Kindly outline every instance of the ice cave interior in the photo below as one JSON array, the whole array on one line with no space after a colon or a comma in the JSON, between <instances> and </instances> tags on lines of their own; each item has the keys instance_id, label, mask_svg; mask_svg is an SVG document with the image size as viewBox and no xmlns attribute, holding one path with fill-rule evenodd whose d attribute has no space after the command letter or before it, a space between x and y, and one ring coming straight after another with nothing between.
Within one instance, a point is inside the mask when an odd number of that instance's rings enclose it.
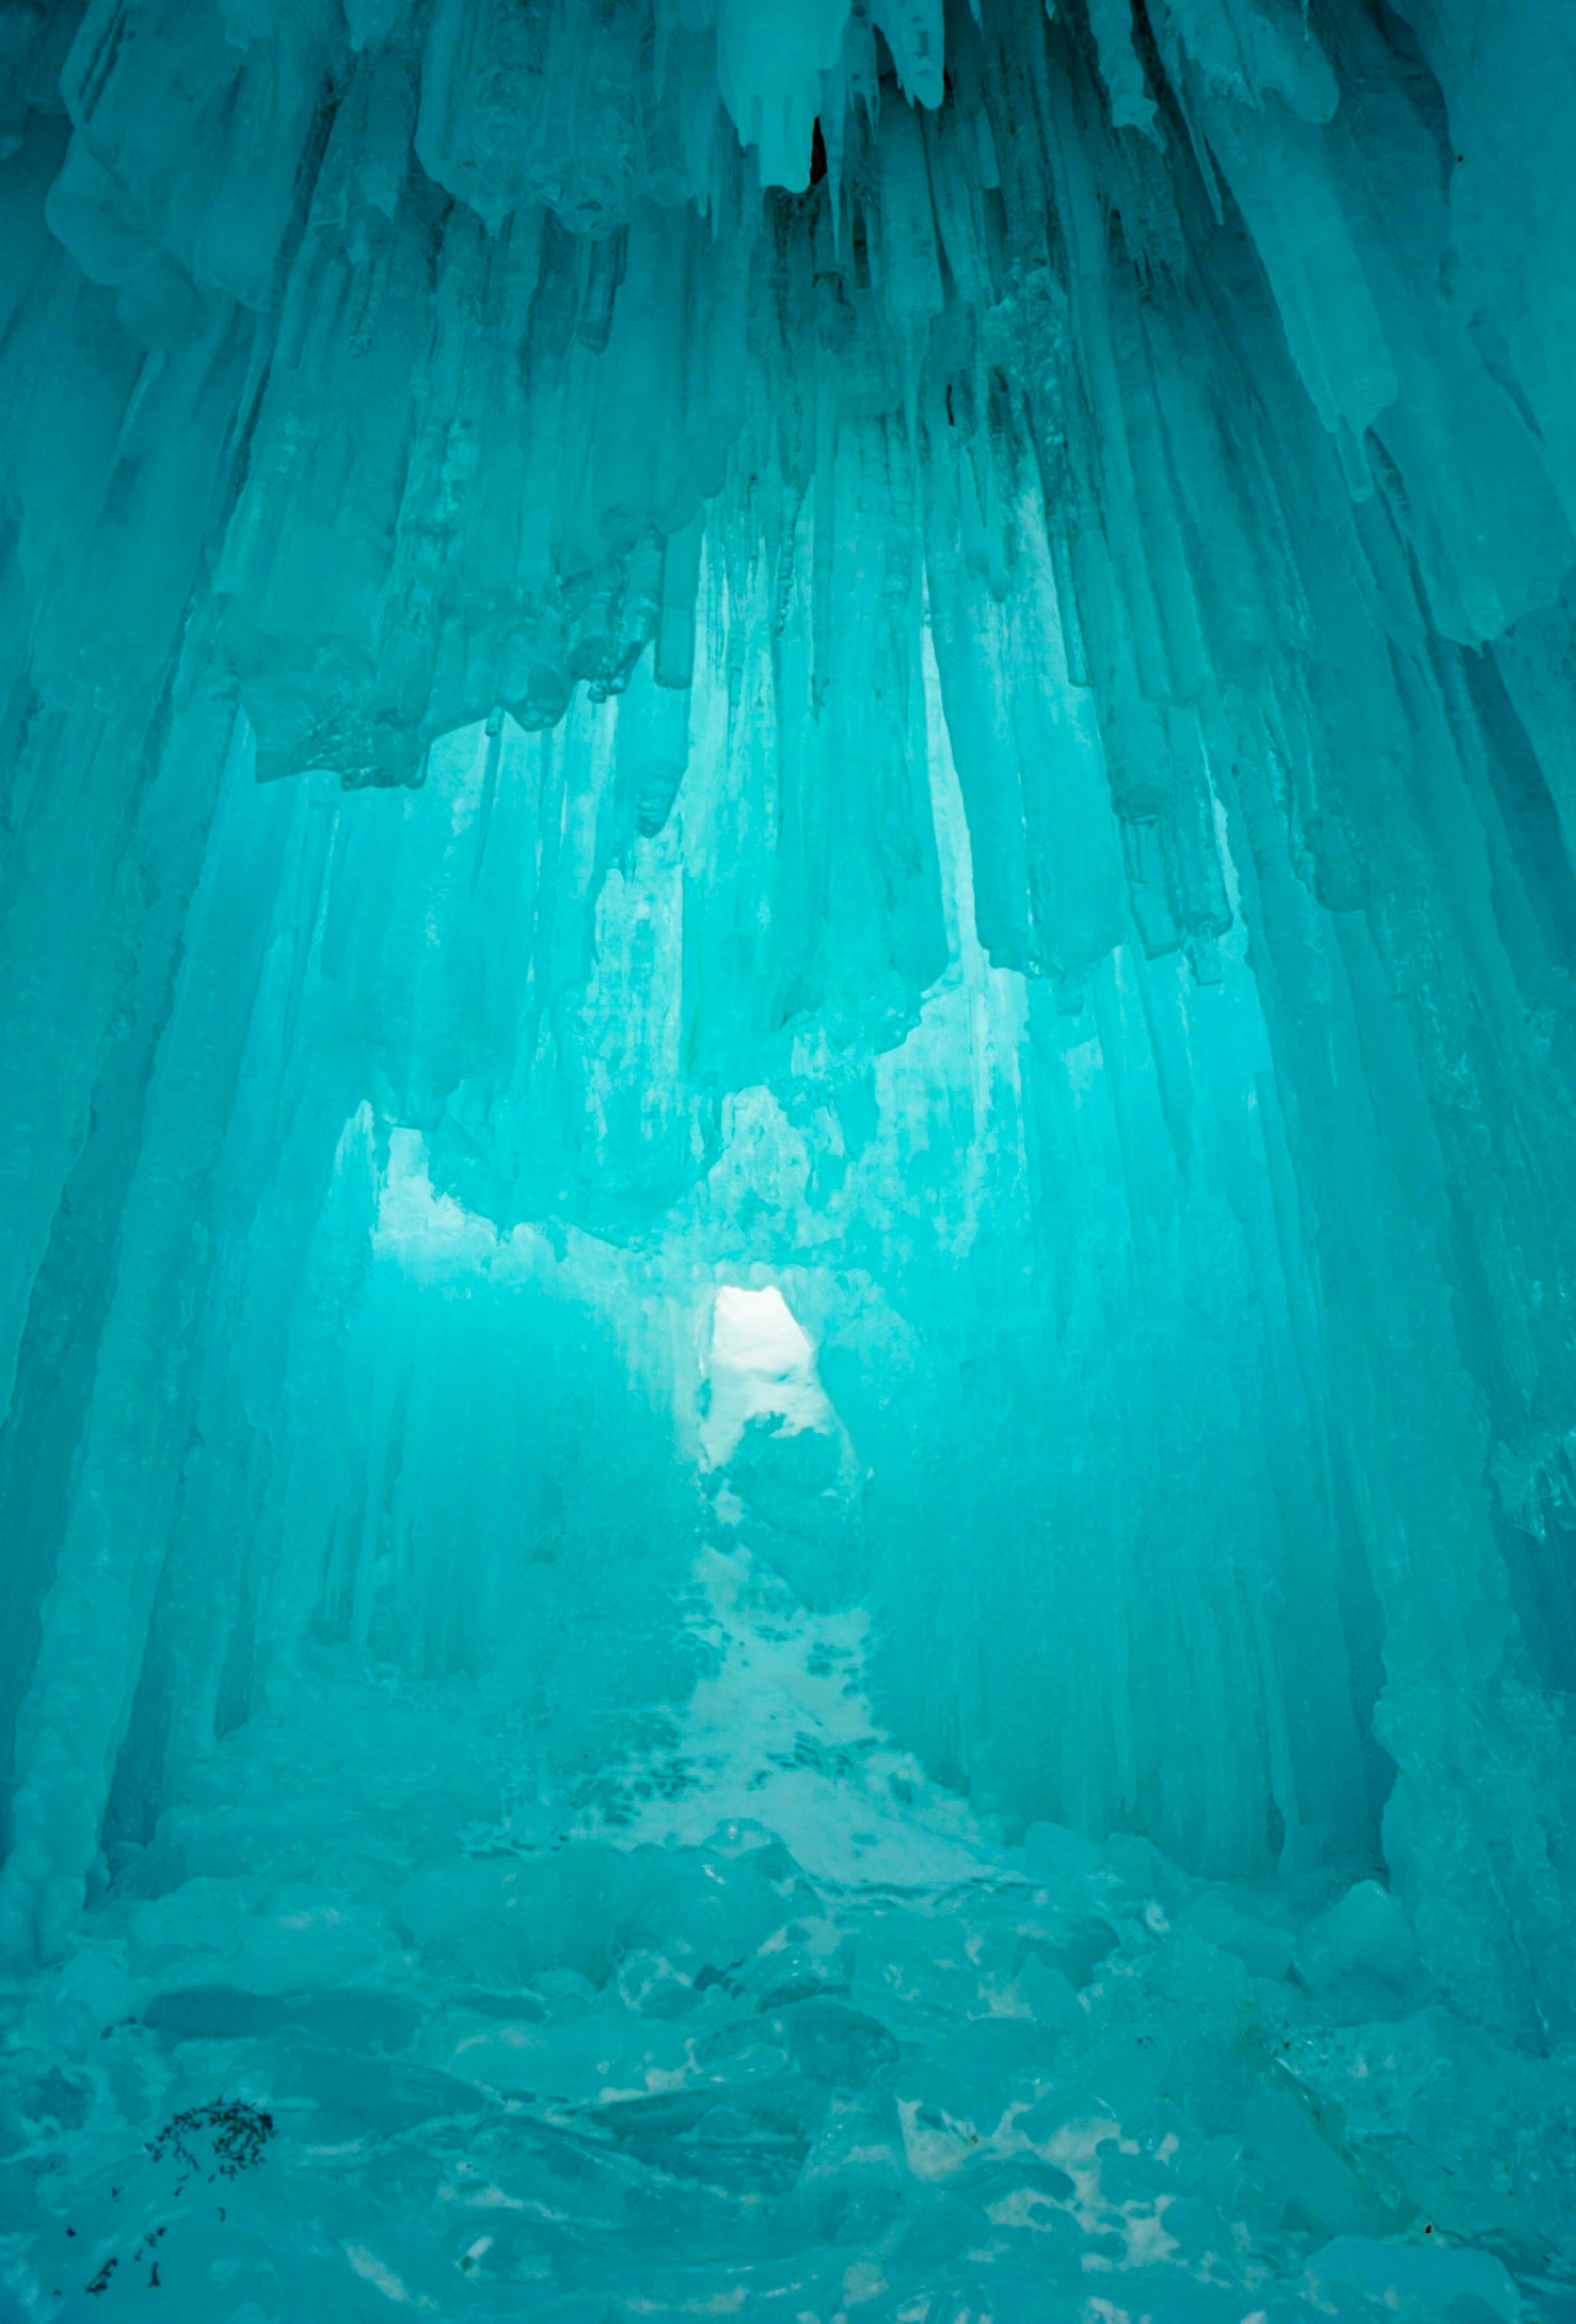
<instances>
[{"instance_id":1,"label":"ice cave interior","mask_svg":"<svg viewBox=\"0 0 1576 2324\"><path fill-rule=\"evenodd\" d=\"M0 0L0 2310L8 2323L375 2324L407 2309L459 2324L1576 2324L1576 0Z\"/></svg>"}]
</instances>

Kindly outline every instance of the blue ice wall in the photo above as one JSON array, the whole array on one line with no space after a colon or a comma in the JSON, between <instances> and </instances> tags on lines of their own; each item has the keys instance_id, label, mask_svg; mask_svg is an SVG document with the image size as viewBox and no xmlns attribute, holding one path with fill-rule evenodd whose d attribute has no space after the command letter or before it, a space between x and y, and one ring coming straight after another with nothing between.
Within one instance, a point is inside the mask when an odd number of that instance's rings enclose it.
<instances>
[{"instance_id":1,"label":"blue ice wall","mask_svg":"<svg viewBox=\"0 0 1576 2324\"><path fill-rule=\"evenodd\" d=\"M134 2247L97 2176L143 2153L135 2290L204 2319L429 2309L605 2322L647 2310L643 2218L698 2255L659 2297L895 2319L1084 2312L1105 2267L1136 2269L1122 2313L1471 2316L1553 2299L1569 2222L1573 1868L1576 769L1575 20L1552 0L813 0L484 1L11 0L0 7L0 1954L15 2071L1 2157L5 2296L49 2315L72 2218L111 2276L60 2299L132 2299ZM162 2117L240 2090L285 2126L243 2262L211 2222L161 2279ZM467 2122L483 2146L529 2107L533 2159L484 2198L429 2126L406 2207L391 2124ZM811 1350L779 1375L727 1339L718 1290L781 1295ZM495 2249L395 2220L477 2221L488 2203L539 2220ZM572 2148L589 2173L573 2228L543 2226ZM290 2201L303 2207L299 2273L264 2278ZM328 2135L336 2076L379 2131Z\"/></svg>"}]
</instances>

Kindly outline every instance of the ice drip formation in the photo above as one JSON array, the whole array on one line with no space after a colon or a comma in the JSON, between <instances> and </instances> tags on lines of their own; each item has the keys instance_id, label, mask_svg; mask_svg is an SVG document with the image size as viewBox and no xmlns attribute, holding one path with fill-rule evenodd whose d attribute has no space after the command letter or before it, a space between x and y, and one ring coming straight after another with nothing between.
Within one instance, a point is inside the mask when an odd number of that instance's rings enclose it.
<instances>
[{"instance_id":1,"label":"ice drip formation","mask_svg":"<svg viewBox=\"0 0 1576 2324\"><path fill-rule=\"evenodd\" d=\"M1576 2318L1576 1841L1571 1748L1576 1539L1576 8L1541 0L5 0L0 9L0 2305L6 2316L351 2324L396 2312L565 2324L719 2315L801 2324L1466 2324Z\"/></svg>"}]
</instances>

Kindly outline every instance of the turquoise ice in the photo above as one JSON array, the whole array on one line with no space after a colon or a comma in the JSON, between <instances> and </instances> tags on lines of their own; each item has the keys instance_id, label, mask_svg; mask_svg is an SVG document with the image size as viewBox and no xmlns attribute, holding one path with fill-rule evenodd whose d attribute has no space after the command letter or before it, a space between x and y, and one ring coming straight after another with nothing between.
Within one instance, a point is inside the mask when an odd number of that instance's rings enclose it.
<instances>
[{"instance_id":1,"label":"turquoise ice","mask_svg":"<svg viewBox=\"0 0 1576 2324\"><path fill-rule=\"evenodd\" d=\"M349 2324L391 2313L565 2324L719 2315L798 2324L1574 2324L1576 2033L1576 7L1537 0L0 0L0 2317Z\"/></svg>"}]
</instances>

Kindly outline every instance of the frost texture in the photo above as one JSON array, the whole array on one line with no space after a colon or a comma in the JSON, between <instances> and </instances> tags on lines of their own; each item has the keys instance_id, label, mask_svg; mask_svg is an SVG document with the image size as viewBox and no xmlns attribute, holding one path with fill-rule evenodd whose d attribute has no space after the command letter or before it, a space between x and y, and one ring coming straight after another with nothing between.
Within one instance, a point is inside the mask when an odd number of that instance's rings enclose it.
<instances>
[{"instance_id":1,"label":"frost texture","mask_svg":"<svg viewBox=\"0 0 1576 2324\"><path fill-rule=\"evenodd\" d=\"M0 1L0 1089L1 1956L0 2278L23 2313L256 2316L769 2314L959 2324L965 2316L1563 2316L1572 2211L1576 989L1576 19L1551 0L802 0ZM236 2187L176 2187L162 2126L270 2121ZM789 1311L752 1341L746 1291Z\"/></svg>"}]
</instances>

